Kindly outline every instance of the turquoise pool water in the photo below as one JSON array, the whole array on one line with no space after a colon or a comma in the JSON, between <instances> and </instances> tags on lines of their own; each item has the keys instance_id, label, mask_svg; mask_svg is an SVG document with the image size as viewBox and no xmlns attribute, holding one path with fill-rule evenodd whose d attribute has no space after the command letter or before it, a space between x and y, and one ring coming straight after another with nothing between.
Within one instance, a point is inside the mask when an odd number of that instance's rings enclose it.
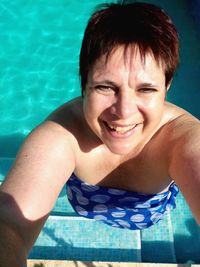
<instances>
[{"instance_id":1,"label":"turquoise pool water","mask_svg":"<svg viewBox=\"0 0 200 267\"><path fill-rule=\"evenodd\" d=\"M1 104L0 121L0 127L1 143L6 144L1 151L1 156L15 156L18 146L31 129L43 120L50 112L63 103L80 94L80 90L78 72L78 64L79 50L84 29L89 16L93 10L96 4L110 1L94 0L86 0L82 1L74 0L16 0L10 1L0 0L0 100ZM173 83L167 99L185 108L200 118L200 109L198 108L199 94L199 83L200 55L199 51L200 43L200 39L198 29L192 16L195 12L195 6L190 8L192 1L178 1L165 1L154 0L145 2L155 3L165 8L172 17L180 33L181 45L181 64Z\"/></svg>"},{"instance_id":2,"label":"turquoise pool water","mask_svg":"<svg viewBox=\"0 0 200 267\"><path fill-rule=\"evenodd\" d=\"M10 1L0 0L0 101L1 105L0 120L0 158L13 159L20 145L26 136L32 129L46 118L50 112L60 105L76 96L80 95L80 89L78 73L78 64L79 50L83 33L86 23L96 4L110 1L94 0L14 0ZM108 258L112 260L136 261L182 262L193 260L200 262L198 246L200 248L199 230L182 198L179 199L179 207L172 218L173 230L162 230L162 225L158 230L146 231L142 234L125 232L122 236L121 232L110 230L94 222L93 233L100 229L103 234L100 238L88 231L88 224L75 219L62 222L62 228L57 216L48 222L31 256L48 258L56 246L68 248L67 255L71 255L71 259L95 260ZM150 0L148 2L157 4L166 9L173 19L180 34L181 46L181 63L168 96L169 101L178 104L200 118L199 99L200 94L199 90L200 56L199 50L200 42L199 12L197 12L198 1L176 0L172 1ZM73 212L65 202L65 194L61 194L52 214L62 216L74 216ZM10 164L2 161L0 165L1 177L5 175ZM80 238L79 233L84 229L91 238L86 240ZM41 251L49 241L52 245L46 254ZM158 255L154 252L163 245L166 249ZM184 210L184 223L179 221L181 210ZM63 239L63 233L71 234L71 240ZM54 254L61 259L66 259L63 249L61 254ZM70 231L69 222L75 227L72 235ZM63 229L53 230L56 223ZM88 247L98 248L98 252L91 251ZM188 248L191 243L195 244L193 250ZM141 240L143 240L143 249L141 254ZM120 259L120 248L123 255ZM166 220L166 225L171 229ZM81 253L85 255L81 258Z\"/></svg>"}]
</instances>

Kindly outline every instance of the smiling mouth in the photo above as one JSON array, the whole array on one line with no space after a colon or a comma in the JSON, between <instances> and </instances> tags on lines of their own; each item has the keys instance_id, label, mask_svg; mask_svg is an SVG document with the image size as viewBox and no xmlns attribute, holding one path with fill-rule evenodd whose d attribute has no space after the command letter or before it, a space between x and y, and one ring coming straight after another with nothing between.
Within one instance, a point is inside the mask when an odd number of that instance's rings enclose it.
<instances>
[{"instance_id":1,"label":"smiling mouth","mask_svg":"<svg viewBox=\"0 0 200 267\"><path fill-rule=\"evenodd\" d=\"M124 134L129 132L135 128L138 124L134 124L126 126L116 126L106 122L104 122L104 123L109 130L113 132L119 133L120 134Z\"/></svg>"}]
</instances>

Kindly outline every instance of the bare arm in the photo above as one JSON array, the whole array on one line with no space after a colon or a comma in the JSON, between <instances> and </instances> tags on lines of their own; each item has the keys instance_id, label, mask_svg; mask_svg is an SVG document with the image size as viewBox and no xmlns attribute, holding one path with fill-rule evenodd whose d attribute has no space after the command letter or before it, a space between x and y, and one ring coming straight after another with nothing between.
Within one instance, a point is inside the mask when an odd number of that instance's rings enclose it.
<instances>
[{"instance_id":1,"label":"bare arm","mask_svg":"<svg viewBox=\"0 0 200 267\"><path fill-rule=\"evenodd\" d=\"M61 189L73 171L75 166L74 155L70 139L70 134L60 126L52 122L46 122L30 134L24 143L9 174L0 188L0 267L26 266L26 257L39 233L43 225L55 203Z\"/></svg>"},{"instance_id":2,"label":"bare arm","mask_svg":"<svg viewBox=\"0 0 200 267\"><path fill-rule=\"evenodd\" d=\"M193 122L189 123L183 132L181 136L177 138L177 142L174 144L170 158L170 164L169 169L170 175L175 181L179 187L190 207L199 225L200 225L200 124L198 120Z\"/></svg>"}]
</instances>

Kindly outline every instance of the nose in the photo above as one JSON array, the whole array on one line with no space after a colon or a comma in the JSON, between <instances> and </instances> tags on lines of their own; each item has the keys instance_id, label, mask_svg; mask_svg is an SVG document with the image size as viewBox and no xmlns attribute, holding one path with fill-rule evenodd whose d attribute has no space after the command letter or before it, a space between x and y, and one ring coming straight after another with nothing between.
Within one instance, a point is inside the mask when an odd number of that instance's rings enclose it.
<instances>
[{"instance_id":1,"label":"nose","mask_svg":"<svg viewBox=\"0 0 200 267\"><path fill-rule=\"evenodd\" d=\"M111 110L112 114L117 115L117 117L121 119L125 119L129 118L135 113L137 113L138 109L138 102L136 97L133 93L121 92L116 96L116 100L114 104L112 105Z\"/></svg>"}]
</instances>

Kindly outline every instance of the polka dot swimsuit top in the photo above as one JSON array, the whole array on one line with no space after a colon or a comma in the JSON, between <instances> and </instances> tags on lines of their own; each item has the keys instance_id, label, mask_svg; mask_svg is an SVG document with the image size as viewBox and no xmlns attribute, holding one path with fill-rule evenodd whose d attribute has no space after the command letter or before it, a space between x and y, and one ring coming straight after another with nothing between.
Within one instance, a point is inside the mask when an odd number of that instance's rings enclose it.
<instances>
[{"instance_id":1,"label":"polka dot swimsuit top","mask_svg":"<svg viewBox=\"0 0 200 267\"><path fill-rule=\"evenodd\" d=\"M94 219L105 223L111 226L119 228L127 228L132 230L143 229L147 228L158 222L166 213L175 208L175 198L179 191L178 187L174 182L170 184L168 191L161 193L148 195L146 194L116 189L93 185L83 182L73 174L67 182L67 193L68 199L75 211L80 215L89 219Z\"/></svg>"}]
</instances>

